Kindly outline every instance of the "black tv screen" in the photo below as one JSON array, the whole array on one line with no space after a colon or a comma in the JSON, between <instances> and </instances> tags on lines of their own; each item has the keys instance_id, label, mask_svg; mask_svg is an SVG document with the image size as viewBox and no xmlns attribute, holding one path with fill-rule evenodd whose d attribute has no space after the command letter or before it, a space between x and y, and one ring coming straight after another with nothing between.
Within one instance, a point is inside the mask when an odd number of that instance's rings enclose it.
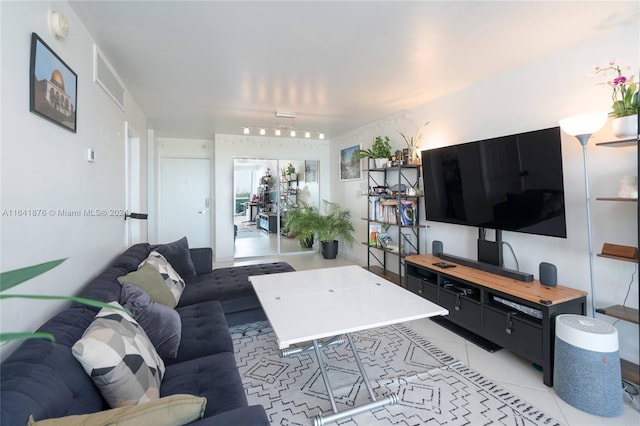
<instances>
[{"instance_id":1,"label":"black tv screen","mask_svg":"<svg viewBox=\"0 0 640 426\"><path fill-rule=\"evenodd\" d=\"M566 225L560 127L550 128L422 151L421 156L427 220L500 230L511 231L566 238Z\"/></svg>"}]
</instances>

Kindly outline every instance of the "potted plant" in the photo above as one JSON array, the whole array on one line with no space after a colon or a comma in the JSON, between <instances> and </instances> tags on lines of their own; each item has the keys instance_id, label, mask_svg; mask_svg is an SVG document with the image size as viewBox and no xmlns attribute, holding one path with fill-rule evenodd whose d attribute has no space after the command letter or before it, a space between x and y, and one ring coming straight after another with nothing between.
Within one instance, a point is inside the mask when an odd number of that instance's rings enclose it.
<instances>
[{"instance_id":1,"label":"potted plant","mask_svg":"<svg viewBox=\"0 0 640 426\"><path fill-rule=\"evenodd\" d=\"M288 230L289 234L298 239L302 248L312 248L315 234L317 228L320 215L317 209L313 206L308 206L301 202L302 206L296 206L287 212L287 214L284 227Z\"/></svg>"},{"instance_id":2,"label":"potted plant","mask_svg":"<svg viewBox=\"0 0 640 426\"><path fill-rule=\"evenodd\" d=\"M638 109L640 106L640 101L638 87L634 80L634 76L631 72L631 67L622 67L614 61L610 61L604 68L596 65L595 69L596 73L604 77L604 80L596 84L607 85L612 89L612 109L608 115L614 118L612 123L614 136L622 138L633 138L637 136L638 132Z\"/></svg>"},{"instance_id":3,"label":"potted plant","mask_svg":"<svg viewBox=\"0 0 640 426\"><path fill-rule=\"evenodd\" d=\"M353 236L354 228L351 222L351 214L349 210L342 209L338 204L323 200L325 213L320 215L316 227L316 233L321 243L322 254L325 259L335 259L338 252L338 238L351 245L355 240Z\"/></svg>"},{"instance_id":4,"label":"potted plant","mask_svg":"<svg viewBox=\"0 0 640 426\"><path fill-rule=\"evenodd\" d=\"M382 137L377 135L371 149L360 149L355 151L355 157L358 159L366 158L370 158L375 160L375 166L378 168L382 168L387 161L391 154L391 150L390 139L386 136Z\"/></svg>"},{"instance_id":5,"label":"potted plant","mask_svg":"<svg viewBox=\"0 0 640 426\"><path fill-rule=\"evenodd\" d=\"M287 176L287 180L291 181L292 180L296 180L296 172L295 167L291 164L293 163L289 163L285 166L284 171L284 175Z\"/></svg>"},{"instance_id":6,"label":"potted plant","mask_svg":"<svg viewBox=\"0 0 640 426\"><path fill-rule=\"evenodd\" d=\"M408 164L417 164L417 148L418 144L422 138L422 129L430 123L428 121L419 128L414 136L409 136L408 133L399 132L402 137L407 145L409 153Z\"/></svg>"}]
</instances>

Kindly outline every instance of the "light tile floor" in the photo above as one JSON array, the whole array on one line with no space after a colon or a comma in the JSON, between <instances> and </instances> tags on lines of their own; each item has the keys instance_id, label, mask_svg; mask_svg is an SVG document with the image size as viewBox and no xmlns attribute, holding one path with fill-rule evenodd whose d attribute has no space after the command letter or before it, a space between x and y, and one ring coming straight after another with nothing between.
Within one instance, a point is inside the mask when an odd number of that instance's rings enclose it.
<instances>
[{"instance_id":1,"label":"light tile floor","mask_svg":"<svg viewBox=\"0 0 640 426\"><path fill-rule=\"evenodd\" d=\"M636 426L640 425L640 413L626 399L622 416L612 418L605 418L588 414L564 402L553 390L542 383L542 373L533 368L530 362L505 350L490 353L478 347L472 343L427 319L423 319L406 324L442 349L472 368L516 394L568 426ZM244 259L240 261L215 264L216 267L261 263L267 261L285 261L297 270L313 269L349 265L354 264L353 260L339 256L333 260L324 260L318 252L302 253L276 257Z\"/></svg>"}]
</instances>

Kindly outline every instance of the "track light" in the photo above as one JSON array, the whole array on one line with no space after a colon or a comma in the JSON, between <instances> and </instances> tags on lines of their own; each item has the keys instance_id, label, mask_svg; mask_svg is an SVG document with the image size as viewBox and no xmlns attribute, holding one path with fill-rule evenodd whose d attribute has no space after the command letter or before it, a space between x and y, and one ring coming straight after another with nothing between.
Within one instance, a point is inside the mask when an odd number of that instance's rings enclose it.
<instances>
[{"instance_id":1,"label":"track light","mask_svg":"<svg viewBox=\"0 0 640 426\"><path fill-rule=\"evenodd\" d=\"M260 135L264 135L266 134L266 130L263 128L261 128L260 131Z\"/></svg>"},{"instance_id":2,"label":"track light","mask_svg":"<svg viewBox=\"0 0 640 426\"><path fill-rule=\"evenodd\" d=\"M245 134L250 134L250 129L248 127L244 127L243 132Z\"/></svg>"},{"instance_id":3,"label":"track light","mask_svg":"<svg viewBox=\"0 0 640 426\"><path fill-rule=\"evenodd\" d=\"M310 138L310 132L306 131L308 132L305 132L305 138Z\"/></svg>"},{"instance_id":4,"label":"track light","mask_svg":"<svg viewBox=\"0 0 640 426\"><path fill-rule=\"evenodd\" d=\"M281 130L279 129L275 129L275 132L274 132L276 136L280 136L281 134Z\"/></svg>"},{"instance_id":5,"label":"track light","mask_svg":"<svg viewBox=\"0 0 640 426\"><path fill-rule=\"evenodd\" d=\"M290 136L293 137L297 136L296 135L296 131L295 130L291 130L290 132Z\"/></svg>"},{"instance_id":6,"label":"track light","mask_svg":"<svg viewBox=\"0 0 640 426\"><path fill-rule=\"evenodd\" d=\"M251 127L247 126L243 127L243 133L246 135L251 134L252 129L253 130L260 135L264 136L273 131L274 136L281 136L285 130L292 137L296 137L298 131L295 127L295 119L297 115L295 112L276 111L275 116L284 120L278 120L275 127L270 128L266 127ZM317 135L317 138L322 140L325 139L325 134L321 132L314 132L307 130L300 130L301 134L304 134L304 138L310 139L313 135Z\"/></svg>"}]
</instances>

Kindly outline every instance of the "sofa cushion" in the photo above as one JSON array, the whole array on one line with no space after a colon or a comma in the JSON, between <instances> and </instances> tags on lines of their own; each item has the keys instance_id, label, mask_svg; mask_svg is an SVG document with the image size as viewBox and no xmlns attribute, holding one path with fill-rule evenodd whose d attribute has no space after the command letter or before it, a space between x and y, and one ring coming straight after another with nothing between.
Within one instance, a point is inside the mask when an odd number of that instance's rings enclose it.
<instances>
[{"instance_id":1,"label":"sofa cushion","mask_svg":"<svg viewBox=\"0 0 640 426\"><path fill-rule=\"evenodd\" d=\"M130 272L126 275L116 278L122 284L128 283L137 286L146 292L152 300L172 308L176 306L176 300L170 289L168 288L165 280L157 269L151 264L143 263L137 271ZM121 298L119 296L117 300Z\"/></svg>"},{"instance_id":2,"label":"sofa cushion","mask_svg":"<svg viewBox=\"0 0 640 426\"><path fill-rule=\"evenodd\" d=\"M40 339L33 339L23 342L0 366L0 397L1 405L0 425L25 425L30 414L38 419L56 417L75 414L84 414L102 410L108 407L94 383L73 356L70 347ZM91 311L90 319L94 317L95 311Z\"/></svg>"},{"instance_id":3,"label":"sofa cushion","mask_svg":"<svg viewBox=\"0 0 640 426\"><path fill-rule=\"evenodd\" d=\"M206 398L189 395L175 395L137 405L117 408L84 415L77 415L37 421L31 416L26 426L98 426L116 424L122 426L135 426L142 425L167 426L184 425L202 418L206 405Z\"/></svg>"},{"instance_id":4,"label":"sofa cushion","mask_svg":"<svg viewBox=\"0 0 640 426\"><path fill-rule=\"evenodd\" d=\"M127 283L123 283L120 303L122 307L130 311L138 324L142 327L159 354L163 358L175 358L180 344L182 324L179 314L173 309L152 300L148 294L138 287Z\"/></svg>"},{"instance_id":5,"label":"sofa cushion","mask_svg":"<svg viewBox=\"0 0 640 426\"><path fill-rule=\"evenodd\" d=\"M180 316L182 324L182 332L180 344L176 359L165 359L165 364L169 365L220 352L234 352L232 339L229 331L222 305L216 301L206 301L199 303L175 309Z\"/></svg>"},{"instance_id":6,"label":"sofa cushion","mask_svg":"<svg viewBox=\"0 0 640 426\"><path fill-rule=\"evenodd\" d=\"M185 306L205 300L217 300L221 302L226 314L241 311L262 308L248 278L250 276L295 271L288 263L281 262L241 266L214 269L211 273L194 276L186 279L185 289L177 306Z\"/></svg>"},{"instance_id":7,"label":"sofa cushion","mask_svg":"<svg viewBox=\"0 0 640 426\"><path fill-rule=\"evenodd\" d=\"M156 251L163 255L180 276L184 278L196 275L196 270L189 251L188 239L184 237L171 243L160 245L155 248Z\"/></svg>"},{"instance_id":8,"label":"sofa cushion","mask_svg":"<svg viewBox=\"0 0 640 426\"><path fill-rule=\"evenodd\" d=\"M236 365L233 352L222 352L171 365L168 364L160 391L162 397L174 394L188 394L204 396L208 401L204 416L208 417L226 411L247 406L247 401L239 372Z\"/></svg>"},{"instance_id":9,"label":"sofa cushion","mask_svg":"<svg viewBox=\"0 0 640 426\"><path fill-rule=\"evenodd\" d=\"M124 251L123 253L116 257L110 266L113 267L124 268L128 272L135 271L143 260L147 258L151 250L149 243L140 243L131 246Z\"/></svg>"},{"instance_id":10,"label":"sofa cushion","mask_svg":"<svg viewBox=\"0 0 640 426\"><path fill-rule=\"evenodd\" d=\"M92 379L110 406L114 408L129 405L134 405L159 398L160 385L164 372L164 364L142 328L127 313L103 307L96 316L94 321L87 329L80 340L72 348L72 352ZM110 302L114 306L121 307L117 302Z\"/></svg>"},{"instance_id":11,"label":"sofa cushion","mask_svg":"<svg viewBox=\"0 0 640 426\"><path fill-rule=\"evenodd\" d=\"M185 284L183 279L175 270L167 260L161 254L156 251L152 251L147 258L141 265L151 265L158 271L164 280L166 285L174 296L176 305L178 303L184 289Z\"/></svg>"}]
</instances>

